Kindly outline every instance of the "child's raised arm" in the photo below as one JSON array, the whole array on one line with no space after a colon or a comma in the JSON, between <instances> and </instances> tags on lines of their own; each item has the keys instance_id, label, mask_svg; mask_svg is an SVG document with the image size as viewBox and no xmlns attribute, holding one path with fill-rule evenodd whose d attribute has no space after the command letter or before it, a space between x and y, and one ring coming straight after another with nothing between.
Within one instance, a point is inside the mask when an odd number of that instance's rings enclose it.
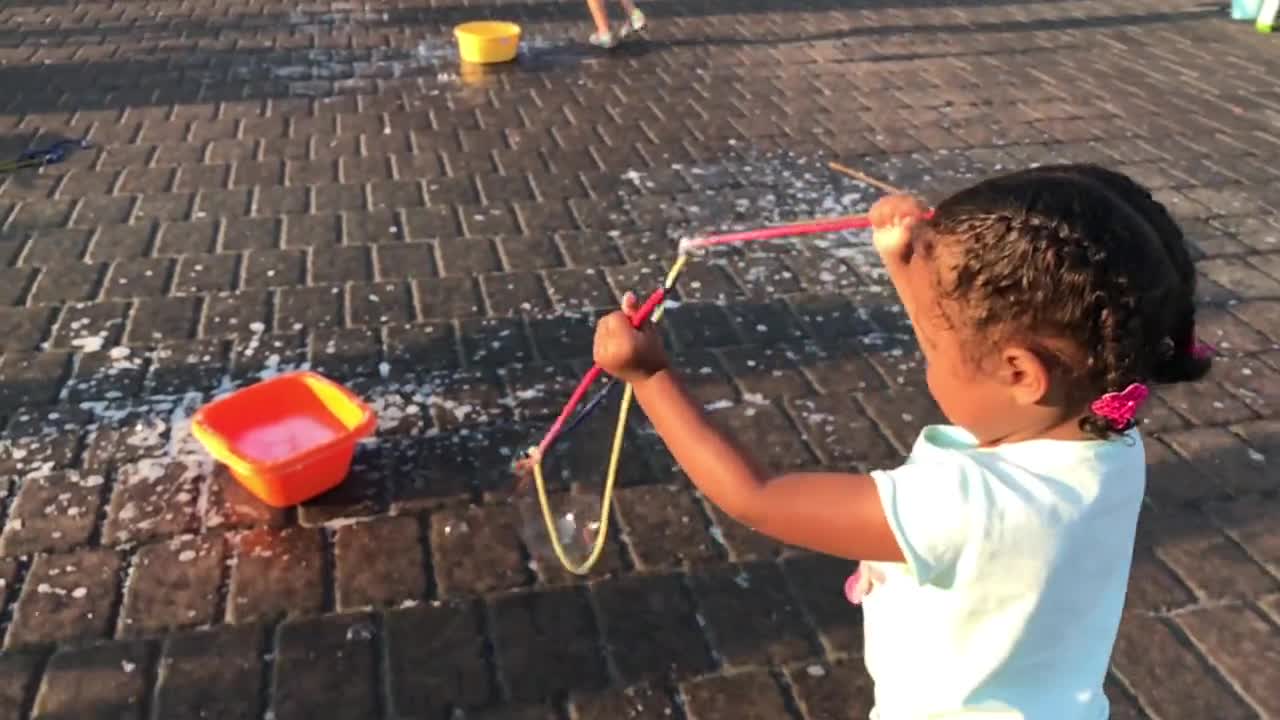
<instances>
[{"instance_id":1,"label":"child's raised arm","mask_svg":"<svg viewBox=\"0 0 1280 720\"><path fill-rule=\"evenodd\" d=\"M629 296L622 311L602 319L596 332L595 359L606 371L633 385L637 400L685 473L711 501L740 522L781 542L849 559L900 562L904 556L886 518L874 480L866 475L842 473L791 473L769 478L746 450L712 424L668 367L660 339L651 327L637 332L631 325L628 315L635 310L635 299Z\"/></svg>"}]
</instances>

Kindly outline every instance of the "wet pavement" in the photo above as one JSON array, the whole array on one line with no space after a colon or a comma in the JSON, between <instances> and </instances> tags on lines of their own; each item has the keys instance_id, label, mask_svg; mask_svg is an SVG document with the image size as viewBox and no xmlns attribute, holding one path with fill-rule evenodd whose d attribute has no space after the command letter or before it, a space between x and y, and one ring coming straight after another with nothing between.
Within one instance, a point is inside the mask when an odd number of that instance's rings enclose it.
<instances>
[{"instance_id":1,"label":"wet pavement","mask_svg":"<svg viewBox=\"0 0 1280 720\"><path fill-rule=\"evenodd\" d=\"M0 159L65 138L93 141L60 164L0 177L0 718L552 718L865 718L872 696L861 662L860 614L840 594L849 564L778 546L734 524L692 491L639 416L629 427L613 534L598 570L584 581L547 562L508 471L513 455L537 439L589 361L591 321L627 291L653 288L682 235L865 210L880 191L827 169L830 159L932 198L991 172L1051 161L1094 161L1120 168L1156 189L1195 242L1205 308L1199 328L1222 354L1210 381L1160 392L1145 419L1152 469L1127 611L1107 689L1119 718L1280 718L1280 222L1280 95L1276 44L1207 2L941 2L729 0L645 3L651 30L608 57L585 48L586 12L579 2L322 4L5 0L0 10ZM937 418L902 314L863 234L714 251L689 268L665 328L679 363L716 419L748 436L771 468L870 468L898 461L921 424ZM380 422L342 488L296 509L276 511L256 501L207 458L189 432L191 414L214 395L302 366L342 381L374 405ZM547 462L558 503L599 489L612 428L606 408ZM449 32L454 23L492 16L522 22L525 54L513 66L482 72L458 66Z\"/></svg>"}]
</instances>

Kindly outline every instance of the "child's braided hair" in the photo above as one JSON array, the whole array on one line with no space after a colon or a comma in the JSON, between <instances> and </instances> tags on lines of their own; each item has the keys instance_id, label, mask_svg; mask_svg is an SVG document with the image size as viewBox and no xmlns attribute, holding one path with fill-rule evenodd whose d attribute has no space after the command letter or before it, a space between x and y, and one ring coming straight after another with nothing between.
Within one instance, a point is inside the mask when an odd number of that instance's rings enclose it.
<instances>
[{"instance_id":1,"label":"child's braided hair","mask_svg":"<svg viewBox=\"0 0 1280 720\"><path fill-rule=\"evenodd\" d=\"M1193 381L1205 376L1211 361L1195 352L1195 271L1181 229L1147 190L1123 174L1092 165L1059 165L1031 169L988 179L941 202L927 226L940 253L939 289L949 305L958 309L981 342L1020 341L1037 350L1052 370L1069 378L1078 390L1065 400L1082 408L1104 393L1120 391L1132 383ZM1081 428L1101 438L1117 432L1106 419L1088 414Z\"/></svg>"}]
</instances>

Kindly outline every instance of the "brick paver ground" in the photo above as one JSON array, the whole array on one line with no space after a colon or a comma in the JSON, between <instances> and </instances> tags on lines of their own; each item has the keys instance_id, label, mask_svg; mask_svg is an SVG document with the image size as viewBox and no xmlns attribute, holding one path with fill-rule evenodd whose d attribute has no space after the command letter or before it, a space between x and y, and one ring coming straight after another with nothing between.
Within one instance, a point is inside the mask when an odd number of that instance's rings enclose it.
<instances>
[{"instance_id":1,"label":"brick paver ground","mask_svg":"<svg viewBox=\"0 0 1280 720\"><path fill-rule=\"evenodd\" d=\"M510 454L534 438L588 359L591 318L629 289L648 290L682 233L864 209L876 191L825 170L829 158L930 196L992 171L1057 160L1099 160L1148 182L1183 221L1197 248L1205 306L1201 333L1224 354L1209 382L1162 393L1147 417L1152 476L1127 613L1108 686L1119 718L1280 718L1280 211L1280 47L1200 0L1039 1L707 0L649 2L651 34L606 60L581 44L588 27L581 2L385 2L0 0L0 158L51 140L88 136L95 144L59 165L0 178L0 718L685 718L697 720L864 718L871 694L860 660L860 616L840 595L848 564L781 548L732 524L691 491L637 420L617 504L618 531L599 572L582 582L532 557L520 507L511 504ZM702 399L779 467L870 467L899 459L919 425L936 416L902 319L862 236L718 253L689 272L667 330ZM204 458L187 431L189 414L213 394L304 363L352 385L379 407L380 430L339 492L286 513L260 506ZM451 53L450 26L491 15L524 22L526 56L517 66L486 74L461 71ZM558 487L597 487L607 426L585 428L551 470Z\"/></svg>"}]
</instances>

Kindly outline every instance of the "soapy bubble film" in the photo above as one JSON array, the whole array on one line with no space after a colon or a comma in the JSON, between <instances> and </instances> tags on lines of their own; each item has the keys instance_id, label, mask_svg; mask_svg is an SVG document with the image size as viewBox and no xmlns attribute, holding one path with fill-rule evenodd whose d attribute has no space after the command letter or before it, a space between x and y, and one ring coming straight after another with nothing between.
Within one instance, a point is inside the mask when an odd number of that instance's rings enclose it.
<instances>
[{"instance_id":1,"label":"soapy bubble film","mask_svg":"<svg viewBox=\"0 0 1280 720\"><path fill-rule=\"evenodd\" d=\"M569 562L576 565L582 563L589 557L598 536L601 505L600 495L573 493L559 493L550 496L551 510L557 536ZM531 492L516 499L521 522L521 536L534 563L541 566L551 567L558 566L560 562L555 553L536 495Z\"/></svg>"}]
</instances>

